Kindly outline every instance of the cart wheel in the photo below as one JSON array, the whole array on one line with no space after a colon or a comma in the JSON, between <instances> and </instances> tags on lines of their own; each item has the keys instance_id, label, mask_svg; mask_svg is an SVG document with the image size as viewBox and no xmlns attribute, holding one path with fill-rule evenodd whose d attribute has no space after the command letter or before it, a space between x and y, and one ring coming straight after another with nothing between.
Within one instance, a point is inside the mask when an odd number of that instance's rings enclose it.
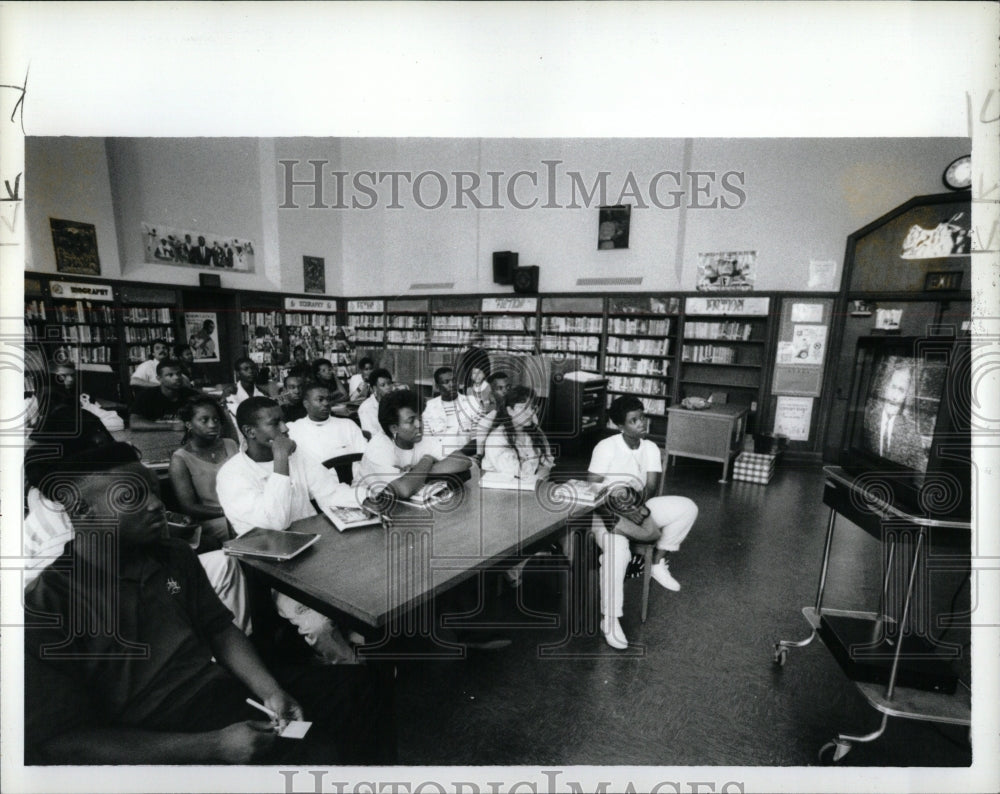
<instances>
[{"instance_id":1,"label":"cart wheel","mask_svg":"<svg viewBox=\"0 0 1000 794\"><path fill-rule=\"evenodd\" d=\"M838 739L827 743L821 747L818 754L819 760L822 764L827 765L835 763L841 760L852 748L852 743Z\"/></svg>"},{"instance_id":2,"label":"cart wheel","mask_svg":"<svg viewBox=\"0 0 1000 794\"><path fill-rule=\"evenodd\" d=\"M772 659L773 663L780 667L784 666L787 660L788 651L786 647L779 644L781 643L775 643Z\"/></svg>"}]
</instances>

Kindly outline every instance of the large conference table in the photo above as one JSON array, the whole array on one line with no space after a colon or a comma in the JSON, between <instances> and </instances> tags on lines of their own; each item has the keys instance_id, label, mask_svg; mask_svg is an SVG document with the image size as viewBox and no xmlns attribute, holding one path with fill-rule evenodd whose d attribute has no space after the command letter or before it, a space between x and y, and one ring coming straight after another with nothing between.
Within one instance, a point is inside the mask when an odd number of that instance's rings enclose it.
<instances>
[{"instance_id":1,"label":"large conference table","mask_svg":"<svg viewBox=\"0 0 1000 794\"><path fill-rule=\"evenodd\" d=\"M379 628L404 620L413 622L415 610L429 606L438 595L482 571L503 569L529 546L559 532L589 527L591 507L576 506L557 483L540 482L535 492L480 489L478 471L474 467L471 478L451 501L429 509L398 503L392 506L389 523L339 532L325 515L295 521L289 530L320 533L319 540L299 556L281 563L252 558L240 558L250 575L333 619L348 618L362 629Z\"/></svg>"}]
</instances>

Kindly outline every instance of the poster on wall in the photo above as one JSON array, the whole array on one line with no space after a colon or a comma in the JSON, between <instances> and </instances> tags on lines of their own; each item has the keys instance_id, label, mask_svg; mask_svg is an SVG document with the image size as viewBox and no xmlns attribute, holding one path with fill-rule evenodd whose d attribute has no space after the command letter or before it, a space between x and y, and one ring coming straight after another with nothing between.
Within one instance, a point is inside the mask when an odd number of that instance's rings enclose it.
<instances>
[{"instance_id":1,"label":"poster on wall","mask_svg":"<svg viewBox=\"0 0 1000 794\"><path fill-rule=\"evenodd\" d=\"M631 205L617 205L615 206L601 206L599 212L599 223L598 250L625 249L629 247L630 216Z\"/></svg>"},{"instance_id":2,"label":"poster on wall","mask_svg":"<svg viewBox=\"0 0 1000 794\"><path fill-rule=\"evenodd\" d=\"M100 262L98 254L95 225L51 218L50 222L57 272L67 274L96 276L100 275Z\"/></svg>"},{"instance_id":3,"label":"poster on wall","mask_svg":"<svg viewBox=\"0 0 1000 794\"><path fill-rule=\"evenodd\" d=\"M789 440L808 441L813 403L813 397L803 397L779 396L777 399L773 431L775 435L785 435Z\"/></svg>"},{"instance_id":4,"label":"poster on wall","mask_svg":"<svg viewBox=\"0 0 1000 794\"><path fill-rule=\"evenodd\" d=\"M210 232L182 229L162 224L141 222L145 264L164 264L198 268L223 269L238 272L254 272L254 246L250 240Z\"/></svg>"},{"instance_id":5,"label":"poster on wall","mask_svg":"<svg viewBox=\"0 0 1000 794\"><path fill-rule=\"evenodd\" d=\"M756 276L756 261L757 255L755 251L699 253L697 291L749 291L753 289Z\"/></svg>"},{"instance_id":6,"label":"poster on wall","mask_svg":"<svg viewBox=\"0 0 1000 794\"><path fill-rule=\"evenodd\" d=\"M216 312L196 312L190 311L184 313L185 336L192 349L195 362L220 362Z\"/></svg>"},{"instance_id":7,"label":"poster on wall","mask_svg":"<svg viewBox=\"0 0 1000 794\"><path fill-rule=\"evenodd\" d=\"M304 292L312 294L325 294L325 259L320 257L307 256L303 256L303 274Z\"/></svg>"}]
</instances>

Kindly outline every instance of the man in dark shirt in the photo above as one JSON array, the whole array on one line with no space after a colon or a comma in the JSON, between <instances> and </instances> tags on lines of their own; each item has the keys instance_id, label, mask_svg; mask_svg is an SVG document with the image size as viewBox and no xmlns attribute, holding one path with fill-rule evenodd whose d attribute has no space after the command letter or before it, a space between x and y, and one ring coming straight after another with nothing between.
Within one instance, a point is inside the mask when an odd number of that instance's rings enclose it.
<instances>
[{"instance_id":1,"label":"man in dark shirt","mask_svg":"<svg viewBox=\"0 0 1000 794\"><path fill-rule=\"evenodd\" d=\"M308 414L303 403L303 389L305 385L305 379L301 375L290 372L284 379L282 393L279 397L284 420L286 424L303 418Z\"/></svg>"},{"instance_id":2,"label":"man in dark shirt","mask_svg":"<svg viewBox=\"0 0 1000 794\"><path fill-rule=\"evenodd\" d=\"M267 668L245 635L232 624L232 614L220 603L190 548L183 542L167 538L165 516L153 475L138 462L135 450L127 444L111 444L27 469L28 478L50 498L60 499L72 517L76 536L62 556L25 589L25 764L293 763L310 765L391 763L394 759L390 679L376 686L369 666L304 667L278 680ZM314 722L304 741L279 738L278 731L295 718ZM255 698L277 715L270 723L245 703L247 697Z\"/></svg>"},{"instance_id":3,"label":"man in dark shirt","mask_svg":"<svg viewBox=\"0 0 1000 794\"><path fill-rule=\"evenodd\" d=\"M198 392L182 385L183 372L182 365L174 359L164 359L157 364L157 374L160 382L158 388L145 390L137 395L134 401L129 423L131 429L138 431L161 431L165 429L184 430L183 424L177 417L177 410L191 397L196 396Z\"/></svg>"}]
</instances>

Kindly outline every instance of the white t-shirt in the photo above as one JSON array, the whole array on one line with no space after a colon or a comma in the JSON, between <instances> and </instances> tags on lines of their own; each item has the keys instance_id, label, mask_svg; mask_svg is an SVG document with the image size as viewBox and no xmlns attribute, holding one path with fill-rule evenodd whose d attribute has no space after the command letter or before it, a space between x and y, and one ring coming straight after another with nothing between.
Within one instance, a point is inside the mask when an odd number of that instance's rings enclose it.
<instances>
[{"instance_id":1,"label":"white t-shirt","mask_svg":"<svg viewBox=\"0 0 1000 794\"><path fill-rule=\"evenodd\" d=\"M588 469L590 473L603 476L606 483L619 482L641 491L645 486L648 472L661 472L660 451L654 442L644 438L636 450L630 449L624 440L623 435L620 433L603 440L595 446Z\"/></svg>"},{"instance_id":2,"label":"white t-shirt","mask_svg":"<svg viewBox=\"0 0 1000 794\"><path fill-rule=\"evenodd\" d=\"M349 399L354 400L360 396L359 391L365 382L364 376L360 373L355 373L349 378L348 389Z\"/></svg>"},{"instance_id":3,"label":"white t-shirt","mask_svg":"<svg viewBox=\"0 0 1000 794\"><path fill-rule=\"evenodd\" d=\"M371 394L358 408L358 415L362 430L369 433L373 437L384 433L378 421L378 415L379 403L374 394Z\"/></svg>"},{"instance_id":4,"label":"white t-shirt","mask_svg":"<svg viewBox=\"0 0 1000 794\"><path fill-rule=\"evenodd\" d=\"M411 449L407 450L399 448L390 437L383 433L372 438L367 447L361 462L359 486L379 491L395 480L402 474L404 468L408 468L420 460L425 455L430 455L436 460L441 460L445 456L439 439L426 436Z\"/></svg>"},{"instance_id":5,"label":"white t-shirt","mask_svg":"<svg viewBox=\"0 0 1000 794\"><path fill-rule=\"evenodd\" d=\"M467 396L459 394L454 401L444 402L440 396L428 400L422 415L422 421L425 434L441 438L448 452L460 449L468 444L482 413Z\"/></svg>"},{"instance_id":6,"label":"white t-shirt","mask_svg":"<svg viewBox=\"0 0 1000 794\"><path fill-rule=\"evenodd\" d=\"M316 422L307 417L291 422L288 426L288 436L296 442L297 447L307 452L315 459L322 462L338 456L364 452L368 444L360 428L352 420L332 416L322 422Z\"/></svg>"},{"instance_id":7,"label":"white t-shirt","mask_svg":"<svg viewBox=\"0 0 1000 794\"><path fill-rule=\"evenodd\" d=\"M154 359L150 359L143 362L136 367L131 377L131 381L139 380L147 382L152 386L159 386L159 378L156 371L159 362Z\"/></svg>"}]
</instances>

